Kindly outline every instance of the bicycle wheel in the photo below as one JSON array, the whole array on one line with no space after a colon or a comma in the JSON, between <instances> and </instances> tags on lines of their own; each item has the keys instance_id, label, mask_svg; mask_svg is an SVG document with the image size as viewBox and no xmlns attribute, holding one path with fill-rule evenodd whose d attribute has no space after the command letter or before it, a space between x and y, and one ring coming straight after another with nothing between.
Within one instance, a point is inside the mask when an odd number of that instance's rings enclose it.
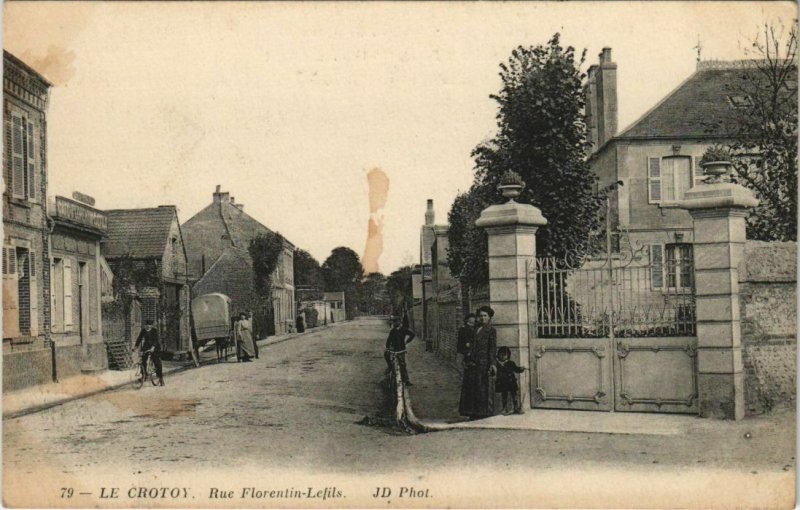
<instances>
[{"instance_id":1,"label":"bicycle wheel","mask_svg":"<svg viewBox=\"0 0 800 510\"><path fill-rule=\"evenodd\" d=\"M141 362L136 363L136 368L133 372L134 374L132 384L136 390L142 388L144 381L142 375L142 366Z\"/></svg>"},{"instance_id":2,"label":"bicycle wheel","mask_svg":"<svg viewBox=\"0 0 800 510\"><path fill-rule=\"evenodd\" d=\"M155 370L155 366L152 356L148 358L147 371L150 380L153 386L158 385L159 381Z\"/></svg>"}]
</instances>

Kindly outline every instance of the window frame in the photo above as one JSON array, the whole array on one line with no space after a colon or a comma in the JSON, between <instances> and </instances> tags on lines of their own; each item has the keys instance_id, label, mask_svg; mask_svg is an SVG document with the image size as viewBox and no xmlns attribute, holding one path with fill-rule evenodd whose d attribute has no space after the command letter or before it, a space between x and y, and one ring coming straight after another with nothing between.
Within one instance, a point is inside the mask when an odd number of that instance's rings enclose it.
<instances>
[{"instance_id":1,"label":"window frame","mask_svg":"<svg viewBox=\"0 0 800 510\"><path fill-rule=\"evenodd\" d=\"M672 188L673 198L669 199L664 197L664 184L665 180L664 167L664 160L684 158L689 160L689 177L690 187L684 191L684 193L698 184L703 182L705 178L699 166L700 158L696 156L677 154L678 155L656 156L647 156L647 163L646 167L647 183L648 204L663 206L667 206L674 205L684 197L674 198L675 191L679 186L678 174L673 169L672 174ZM657 160L657 170L658 175L654 177L654 164ZM654 198L654 184L656 186L658 198Z\"/></svg>"}]
</instances>

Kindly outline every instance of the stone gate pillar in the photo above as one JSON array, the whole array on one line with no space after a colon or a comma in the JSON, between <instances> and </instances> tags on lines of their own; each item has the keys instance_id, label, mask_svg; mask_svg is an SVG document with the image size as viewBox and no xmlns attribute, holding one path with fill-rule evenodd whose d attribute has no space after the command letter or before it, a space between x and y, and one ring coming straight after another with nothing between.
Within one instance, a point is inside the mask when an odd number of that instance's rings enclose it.
<instances>
[{"instance_id":1,"label":"stone gate pillar","mask_svg":"<svg viewBox=\"0 0 800 510\"><path fill-rule=\"evenodd\" d=\"M681 207L689 210L694 222L694 246L693 250L696 296L696 314L698 345L698 387L700 416L738 420L744 417L744 391L740 320L738 268L744 254L746 217L749 209L757 205L758 201L748 189L729 182L713 182L698 185L686 192Z\"/></svg>"},{"instance_id":2,"label":"stone gate pillar","mask_svg":"<svg viewBox=\"0 0 800 510\"><path fill-rule=\"evenodd\" d=\"M493 205L485 209L475 224L486 229L488 237L489 273L489 291L490 305L495 311L493 324L497 332L497 345L510 347L513 361L527 370L520 375L520 396L524 410L530 406L529 365L529 342L528 289L526 283L527 263L534 260L536 252L536 230L547 223L540 210L534 206L515 202L514 198L518 196L525 184L506 184L499 187L508 200L505 204Z\"/></svg>"}]
</instances>

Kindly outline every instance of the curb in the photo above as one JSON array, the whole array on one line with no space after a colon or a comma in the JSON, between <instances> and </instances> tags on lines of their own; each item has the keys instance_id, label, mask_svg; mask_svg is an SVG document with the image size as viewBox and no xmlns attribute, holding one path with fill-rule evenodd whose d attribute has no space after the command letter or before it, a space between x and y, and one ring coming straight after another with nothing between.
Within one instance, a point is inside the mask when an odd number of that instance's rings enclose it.
<instances>
[{"instance_id":1,"label":"curb","mask_svg":"<svg viewBox=\"0 0 800 510\"><path fill-rule=\"evenodd\" d=\"M7 413L3 413L2 420L9 420L36 413L77 400L97 395L106 392L114 390L130 385L133 381L127 380L125 382L117 383L108 386L97 390L52 401L16 411ZM277 344L309 334L319 332L334 326L332 325L326 325L307 330L302 333L291 333L283 337L271 340L272 337L267 337L256 341L257 344L267 346ZM163 369L163 375L179 373L193 368L197 368L191 360L187 365ZM216 359L200 360L200 366L216 363ZM226 358L234 355L236 353L231 353Z\"/></svg>"}]
</instances>

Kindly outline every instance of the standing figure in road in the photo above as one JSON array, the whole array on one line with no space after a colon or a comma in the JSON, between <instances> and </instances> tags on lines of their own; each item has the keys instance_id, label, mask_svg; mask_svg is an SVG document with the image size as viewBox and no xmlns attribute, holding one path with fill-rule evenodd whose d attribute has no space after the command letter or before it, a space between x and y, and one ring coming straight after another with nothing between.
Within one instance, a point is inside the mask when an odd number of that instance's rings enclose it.
<instances>
[{"instance_id":1,"label":"standing figure in road","mask_svg":"<svg viewBox=\"0 0 800 510\"><path fill-rule=\"evenodd\" d=\"M154 327L152 320L147 320L144 327L140 332L134 344L134 349L141 351L142 375L143 379L147 377L146 370L148 359L151 358L155 367L160 386L164 386L162 366L160 357L161 347L158 332Z\"/></svg>"},{"instance_id":2,"label":"standing figure in road","mask_svg":"<svg viewBox=\"0 0 800 510\"><path fill-rule=\"evenodd\" d=\"M474 342L475 331L476 315L470 312L464 319L464 325L458 330L457 337L457 353L462 355L462 367L466 365L466 358L467 354L471 349Z\"/></svg>"},{"instance_id":3,"label":"standing figure in road","mask_svg":"<svg viewBox=\"0 0 800 510\"><path fill-rule=\"evenodd\" d=\"M503 346L498 349L497 354L497 374L495 386L496 393L501 393L502 399L502 410L503 414L507 414L507 404L509 393L512 397L513 411L516 414L522 414L518 385L516 374L522 373L526 368L517 366L515 362L510 360L511 352L509 347Z\"/></svg>"},{"instance_id":4,"label":"standing figure in road","mask_svg":"<svg viewBox=\"0 0 800 510\"><path fill-rule=\"evenodd\" d=\"M252 325L246 313L242 312L240 315L235 327L236 335L238 340L237 344L238 348L237 355L242 362L247 362L251 361L251 358L256 356L255 346L252 334Z\"/></svg>"},{"instance_id":5,"label":"standing figure in road","mask_svg":"<svg viewBox=\"0 0 800 510\"><path fill-rule=\"evenodd\" d=\"M477 317L479 325L471 348L465 355L465 363L461 395L459 406L459 414L469 417L471 420L488 417L494 415L494 377L496 373L496 331L490 323L494 313L493 309L488 306L484 306L478 309Z\"/></svg>"},{"instance_id":6,"label":"standing figure in road","mask_svg":"<svg viewBox=\"0 0 800 510\"><path fill-rule=\"evenodd\" d=\"M406 351L406 345L412 341L415 337L414 332L407 328L402 326L402 318L396 315L393 319L393 324L386 341L386 348L384 356L388 366L390 375L392 368L392 356L397 358L403 383L407 386L412 386L408 375L405 357Z\"/></svg>"}]
</instances>

